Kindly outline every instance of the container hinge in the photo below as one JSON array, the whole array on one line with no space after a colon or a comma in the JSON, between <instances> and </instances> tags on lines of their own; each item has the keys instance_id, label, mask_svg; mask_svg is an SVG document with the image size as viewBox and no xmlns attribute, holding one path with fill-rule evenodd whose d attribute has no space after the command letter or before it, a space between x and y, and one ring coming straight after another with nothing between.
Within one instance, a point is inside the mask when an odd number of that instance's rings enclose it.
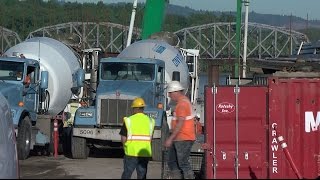
<instances>
[{"instance_id":1,"label":"container hinge","mask_svg":"<svg viewBox=\"0 0 320 180\"><path fill-rule=\"evenodd\" d=\"M222 155L222 159L225 160L227 159L227 156L226 152L222 151L221 150Z\"/></svg>"},{"instance_id":2,"label":"container hinge","mask_svg":"<svg viewBox=\"0 0 320 180\"><path fill-rule=\"evenodd\" d=\"M244 159L247 160L249 159L249 154L250 153L246 152L244 154Z\"/></svg>"},{"instance_id":3,"label":"container hinge","mask_svg":"<svg viewBox=\"0 0 320 180\"><path fill-rule=\"evenodd\" d=\"M213 87L212 88L212 94L217 94L217 87L215 86Z\"/></svg>"},{"instance_id":4,"label":"container hinge","mask_svg":"<svg viewBox=\"0 0 320 180\"><path fill-rule=\"evenodd\" d=\"M239 94L240 92L240 87L236 86L235 88L234 86L234 94Z\"/></svg>"}]
</instances>

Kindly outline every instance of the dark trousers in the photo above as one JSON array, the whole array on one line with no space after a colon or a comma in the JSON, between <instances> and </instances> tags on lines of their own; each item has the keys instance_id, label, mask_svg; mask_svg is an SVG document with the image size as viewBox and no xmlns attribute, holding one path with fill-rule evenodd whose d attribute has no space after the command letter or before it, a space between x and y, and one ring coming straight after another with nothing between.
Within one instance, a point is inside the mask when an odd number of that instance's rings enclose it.
<instances>
[{"instance_id":1,"label":"dark trousers","mask_svg":"<svg viewBox=\"0 0 320 180\"><path fill-rule=\"evenodd\" d=\"M150 159L151 158L143 157L138 157L126 156L125 154L123 162L124 170L122 174L121 179L130 179L135 169L137 174L137 179L146 179L148 163Z\"/></svg>"},{"instance_id":2,"label":"dark trousers","mask_svg":"<svg viewBox=\"0 0 320 180\"><path fill-rule=\"evenodd\" d=\"M172 145L169 149L168 153L169 158L168 159L168 166L170 171L175 172L182 172L183 175L185 179L189 176L193 176L193 171L189 161L190 153L191 153L191 149L193 145L194 141L174 141Z\"/></svg>"},{"instance_id":3,"label":"dark trousers","mask_svg":"<svg viewBox=\"0 0 320 180\"><path fill-rule=\"evenodd\" d=\"M61 140L62 142L63 152L66 157L72 156L71 155L71 144L72 128L70 127L64 127L63 130L63 135Z\"/></svg>"}]
</instances>

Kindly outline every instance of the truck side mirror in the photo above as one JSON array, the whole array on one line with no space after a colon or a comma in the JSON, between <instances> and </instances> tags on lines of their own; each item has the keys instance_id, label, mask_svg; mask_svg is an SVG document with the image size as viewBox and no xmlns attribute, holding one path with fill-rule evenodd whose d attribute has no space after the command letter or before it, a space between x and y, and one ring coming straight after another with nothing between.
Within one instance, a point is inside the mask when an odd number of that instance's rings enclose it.
<instances>
[{"instance_id":1,"label":"truck side mirror","mask_svg":"<svg viewBox=\"0 0 320 180\"><path fill-rule=\"evenodd\" d=\"M85 79L85 71L83 69L79 69L77 72L77 86L79 87L83 87Z\"/></svg>"},{"instance_id":2,"label":"truck side mirror","mask_svg":"<svg viewBox=\"0 0 320 180\"><path fill-rule=\"evenodd\" d=\"M48 71L42 71L41 74L41 79L40 88L45 89L49 88L48 87Z\"/></svg>"}]
</instances>

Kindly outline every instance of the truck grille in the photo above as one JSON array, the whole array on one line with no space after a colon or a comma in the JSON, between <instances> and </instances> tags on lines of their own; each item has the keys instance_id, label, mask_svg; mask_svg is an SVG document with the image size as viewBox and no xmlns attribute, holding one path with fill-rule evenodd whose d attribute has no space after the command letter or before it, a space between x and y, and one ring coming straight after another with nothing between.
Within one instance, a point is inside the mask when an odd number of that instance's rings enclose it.
<instances>
[{"instance_id":1,"label":"truck grille","mask_svg":"<svg viewBox=\"0 0 320 180\"><path fill-rule=\"evenodd\" d=\"M123 117L130 116L132 113L131 106L132 100L114 99L102 99L101 102L101 109L100 124L103 125L122 125L123 123Z\"/></svg>"}]
</instances>

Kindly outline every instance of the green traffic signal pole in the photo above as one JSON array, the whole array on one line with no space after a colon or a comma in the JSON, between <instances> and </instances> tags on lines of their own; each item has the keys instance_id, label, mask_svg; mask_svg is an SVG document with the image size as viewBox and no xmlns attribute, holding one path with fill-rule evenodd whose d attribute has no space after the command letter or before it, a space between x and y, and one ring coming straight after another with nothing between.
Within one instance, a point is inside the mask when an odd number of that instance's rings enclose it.
<instances>
[{"instance_id":1,"label":"green traffic signal pole","mask_svg":"<svg viewBox=\"0 0 320 180\"><path fill-rule=\"evenodd\" d=\"M237 79L239 76L239 69L240 55L240 51L241 33L241 24L242 6L242 0L237 0L237 10L236 27L236 57L234 67L234 75Z\"/></svg>"}]
</instances>

